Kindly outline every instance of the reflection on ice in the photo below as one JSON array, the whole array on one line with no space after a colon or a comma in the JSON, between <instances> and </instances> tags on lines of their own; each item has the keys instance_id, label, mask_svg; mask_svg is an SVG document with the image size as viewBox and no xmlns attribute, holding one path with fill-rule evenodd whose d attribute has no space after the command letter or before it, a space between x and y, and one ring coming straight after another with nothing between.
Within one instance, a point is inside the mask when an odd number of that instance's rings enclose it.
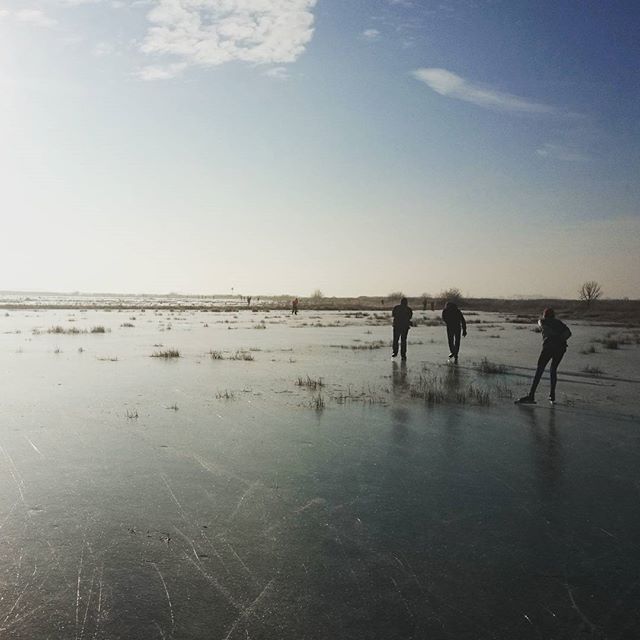
<instances>
[{"instance_id":1,"label":"reflection on ice","mask_svg":"<svg viewBox=\"0 0 640 640\"><path fill-rule=\"evenodd\" d=\"M300 327L305 315L277 319L263 331L250 331L252 315L238 312L234 331L202 314L171 313L171 331L150 313L138 314L133 327L122 327L122 314L89 312L79 326L106 326L105 334L46 333L46 326L66 326L68 311L5 316L1 338L3 402L0 436L0 527L2 533L0 627L3 638L425 638L631 637L640 625L637 609L638 455L638 422L632 411L637 350L604 355L602 368L621 373L602 381L576 376L586 355L568 353L559 406L514 407L505 392L521 390L531 376L518 376L523 351L538 349L527 333L506 325L499 342L469 330L463 362L448 365L442 327L424 324L412 330L407 362L390 361L388 326L369 324L364 316L345 326L338 314L321 315L320 326ZM507 367L505 374L483 376L474 365L490 350L491 358ZM491 393L491 406L461 399L471 386ZM432 383L444 401L430 404L415 391ZM331 345L358 345L357 340L388 345L377 349L337 349ZM157 349L177 349L181 357L164 360L148 357ZM576 339L588 340L597 328L578 328ZM326 403L323 411L309 410L320 392ZM230 360L229 354L250 353L254 360Z\"/></svg>"}]
</instances>

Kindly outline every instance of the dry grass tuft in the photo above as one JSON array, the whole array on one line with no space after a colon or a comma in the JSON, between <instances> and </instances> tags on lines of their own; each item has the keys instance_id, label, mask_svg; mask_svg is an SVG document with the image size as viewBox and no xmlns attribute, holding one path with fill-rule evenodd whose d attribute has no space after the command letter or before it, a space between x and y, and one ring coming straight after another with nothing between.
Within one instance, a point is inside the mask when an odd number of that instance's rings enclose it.
<instances>
[{"instance_id":1,"label":"dry grass tuft","mask_svg":"<svg viewBox=\"0 0 640 640\"><path fill-rule=\"evenodd\" d=\"M325 399L322 393L318 393L311 401L311 407L317 411L317 412L321 412L325 409L326 405Z\"/></svg>"},{"instance_id":2,"label":"dry grass tuft","mask_svg":"<svg viewBox=\"0 0 640 640\"><path fill-rule=\"evenodd\" d=\"M410 385L409 392L411 397L422 399L427 405L432 406L440 404L457 404L462 405L469 404L473 404L481 406L489 406L491 403L491 394L489 390L471 384L465 387L456 388L452 388L447 384L437 375L421 374L415 384Z\"/></svg>"},{"instance_id":3,"label":"dry grass tuft","mask_svg":"<svg viewBox=\"0 0 640 640\"><path fill-rule=\"evenodd\" d=\"M253 355L249 352L244 350L239 350L229 357L230 360L247 361L254 361L255 359Z\"/></svg>"},{"instance_id":4,"label":"dry grass tuft","mask_svg":"<svg viewBox=\"0 0 640 640\"><path fill-rule=\"evenodd\" d=\"M300 377L297 378L296 383L297 386L305 387L309 389L314 391L320 388L324 387L324 380L320 377L313 379L307 375L306 378Z\"/></svg>"},{"instance_id":5,"label":"dry grass tuft","mask_svg":"<svg viewBox=\"0 0 640 640\"><path fill-rule=\"evenodd\" d=\"M167 350L162 350L154 352L150 357L167 359L174 358L179 358L180 354L179 350L175 349L165 349Z\"/></svg>"},{"instance_id":6,"label":"dry grass tuft","mask_svg":"<svg viewBox=\"0 0 640 640\"><path fill-rule=\"evenodd\" d=\"M502 374L506 373L506 366L501 364L496 364L484 357L476 366L477 371L483 374L487 375L498 374Z\"/></svg>"},{"instance_id":7,"label":"dry grass tuft","mask_svg":"<svg viewBox=\"0 0 640 640\"><path fill-rule=\"evenodd\" d=\"M588 365L582 369L582 372L591 376L596 377L603 376L604 372L600 367Z\"/></svg>"}]
</instances>

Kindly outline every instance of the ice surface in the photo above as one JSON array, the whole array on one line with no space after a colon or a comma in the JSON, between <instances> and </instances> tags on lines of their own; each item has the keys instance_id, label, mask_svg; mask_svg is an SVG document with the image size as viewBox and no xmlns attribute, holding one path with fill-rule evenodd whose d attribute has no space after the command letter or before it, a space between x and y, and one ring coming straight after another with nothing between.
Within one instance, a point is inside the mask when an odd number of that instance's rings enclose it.
<instances>
[{"instance_id":1,"label":"ice surface","mask_svg":"<svg viewBox=\"0 0 640 640\"><path fill-rule=\"evenodd\" d=\"M449 366L443 328L421 325L411 331L407 367L389 358L389 327L383 315L258 313L49 311L27 310L0 316L2 407L0 431L0 638L218 638L222 639L447 638L637 638L639 633L640 445L637 396L640 352L636 343L587 355L579 352L612 329L571 325L575 337L560 370L557 407L545 405L547 379L541 383L537 407L515 407L512 398L526 391L538 352L540 336L497 315L469 316L484 323L470 325L458 367ZM449 401L429 406L414 393L420 377L437 378L445 391L484 388L492 395L490 407ZM509 368L503 376L481 376L473 366L484 356ZM106 333L53 334L46 331L56 325L82 330L105 325ZM181 358L165 360L149 357L163 348L179 348ZM314 390L296 383L308 377L325 385ZM252 354L254 361L228 359L239 349ZM582 372L587 363L603 370L597 378ZM209 350L220 351L224 359L212 360ZM324 410L313 409L320 396Z\"/></svg>"}]
</instances>

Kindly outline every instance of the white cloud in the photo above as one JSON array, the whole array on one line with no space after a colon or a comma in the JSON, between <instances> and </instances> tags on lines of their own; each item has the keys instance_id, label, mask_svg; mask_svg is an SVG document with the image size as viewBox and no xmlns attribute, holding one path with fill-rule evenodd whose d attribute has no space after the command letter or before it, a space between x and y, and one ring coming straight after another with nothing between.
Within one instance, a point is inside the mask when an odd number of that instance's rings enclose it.
<instances>
[{"instance_id":1,"label":"white cloud","mask_svg":"<svg viewBox=\"0 0 640 640\"><path fill-rule=\"evenodd\" d=\"M14 16L17 21L29 24L37 27L50 28L57 25L57 21L54 19L46 15L43 11L36 9L23 9L15 12Z\"/></svg>"},{"instance_id":2,"label":"white cloud","mask_svg":"<svg viewBox=\"0 0 640 640\"><path fill-rule=\"evenodd\" d=\"M287 68L283 66L277 66L279 67L274 67L266 70L263 75L274 79L281 80L285 80L289 78L289 73Z\"/></svg>"},{"instance_id":3,"label":"white cloud","mask_svg":"<svg viewBox=\"0 0 640 640\"><path fill-rule=\"evenodd\" d=\"M544 158L569 162L588 162L592 159L587 155L573 148L564 145L551 143L546 143L536 150L536 154Z\"/></svg>"},{"instance_id":4,"label":"white cloud","mask_svg":"<svg viewBox=\"0 0 640 640\"><path fill-rule=\"evenodd\" d=\"M57 0L59 4L72 6L76 6L86 4L93 4L101 2L103 0Z\"/></svg>"},{"instance_id":5,"label":"white cloud","mask_svg":"<svg viewBox=\"0 0 640 640\"><path fill-rule=\"evenodd\" d=\"M10 15L10 11L9 10L0 8L0 19Z\"/></svg>"},{"instance_id":6,"label":"white cloud","mask_svg":"<svg viewBox=\"0 0 640 640\"><path fill-rule=\"evenodd\" d=\"M177 56L185 67L189 65L214 66L236 60L257 64L281 64L294 62L305 50L306 46L312 39L314 18L312 10L317 0L158 0L157 4L147 15L151 23L141 47L142 51L148 54L165 54Z\"/></svg>"},{"instance_id":7,"label":"white cloud","mask_svg":"<svg viewBox=\"0 0 640 640\"><path fill-rule=\"evenodd\" d=\"M174 78L181 74L188 66L186 63L174 63L166 65L151 65L141 68L136 74L140 79L149 81L158 80L164 80Z\"/></svg>"},{"instance_id":8,"label":"white cloud","mask_svg":"<svg viewBox=\"0 0 640 640\"><path fill-rule=\"evenodd\" d=\"M534 102L508 93L501 92L485 86L471 82L447 70L438 68L421 68L413 71L413 76L424 83L440 95L472 103L484 108L504 111L534 114L550 114L558 112L554 106Z\"/></svg>"},{"instance_id":9,"label":"white cloud","mask_svg":"<svg viewBox=\"0 0 640 640\"><path fill-rule=\"evenodd\" d=\"M380 31L376 29L372 28L364 30L361 34L361 36L366 40L372 41L378 39L380 35Z\"/></svg>"},{"instance_id":10,"label":"white cloud","mask_svg":"<svg viewBox=\"0 0 640 640\"><path fill-rule=\"evenodd\" d=\"M92 52L94 56L99 57L103 57L108 56L114 53L116 49L112 43L106 42L98 42L93 48Z\"/></svg>"}]
</instances>

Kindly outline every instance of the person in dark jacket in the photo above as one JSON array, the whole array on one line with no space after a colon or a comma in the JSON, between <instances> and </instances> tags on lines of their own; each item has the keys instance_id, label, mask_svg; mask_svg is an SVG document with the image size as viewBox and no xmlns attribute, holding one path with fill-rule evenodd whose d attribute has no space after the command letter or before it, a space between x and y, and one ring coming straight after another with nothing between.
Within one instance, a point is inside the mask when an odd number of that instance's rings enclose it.
<instances>
[{"instance_id":1,"label":"person in dark jacket","mask_svg":"<svg viewBox=\"0 0 640 640\"><path fill-rule=\"evenodd\" d=\"M462 313L455 303L447 301L442 312L442 318L446 325L448 342L450 351L449 358L453 358L457 363L461 339L461 335L466 338L467 333L466 322Z\"/></svg>"},{"instance_id":2,"label":"person in dark jacket","mask_svg":"<svg viewBox=\"0 0 640 640\"><path fill-rule=\"evenodd\" d=\"M403 297L399 305L394 306L392 311L393 325L393 346L392 357L396 357L398 353L399 341L401 357L405 361L407 350L407 340L408 332L412 324L412 317L413 313L412 309L408 306L408 302L407 298Z\"/></svg>"},{"instance_id":3,"label":"person in dark jacket","mask_svg":"<svg viewBox=\"0 0 640 640\"><path fill-rule=\"evenodd\" d=\"M549 400L554 404L557 380L557 369L567 349L567 341L572 334L569 328L561 321L555 317L555 313L553 309L548 308L543 311L543 316L538 322L542 334L543 344L542 350L538 360L537 369L528 395L524 396L516 401L516 404L534 404L536 390L547 365L551 360L550 375L550 391Z\"/></svg>"}]
</instances>

